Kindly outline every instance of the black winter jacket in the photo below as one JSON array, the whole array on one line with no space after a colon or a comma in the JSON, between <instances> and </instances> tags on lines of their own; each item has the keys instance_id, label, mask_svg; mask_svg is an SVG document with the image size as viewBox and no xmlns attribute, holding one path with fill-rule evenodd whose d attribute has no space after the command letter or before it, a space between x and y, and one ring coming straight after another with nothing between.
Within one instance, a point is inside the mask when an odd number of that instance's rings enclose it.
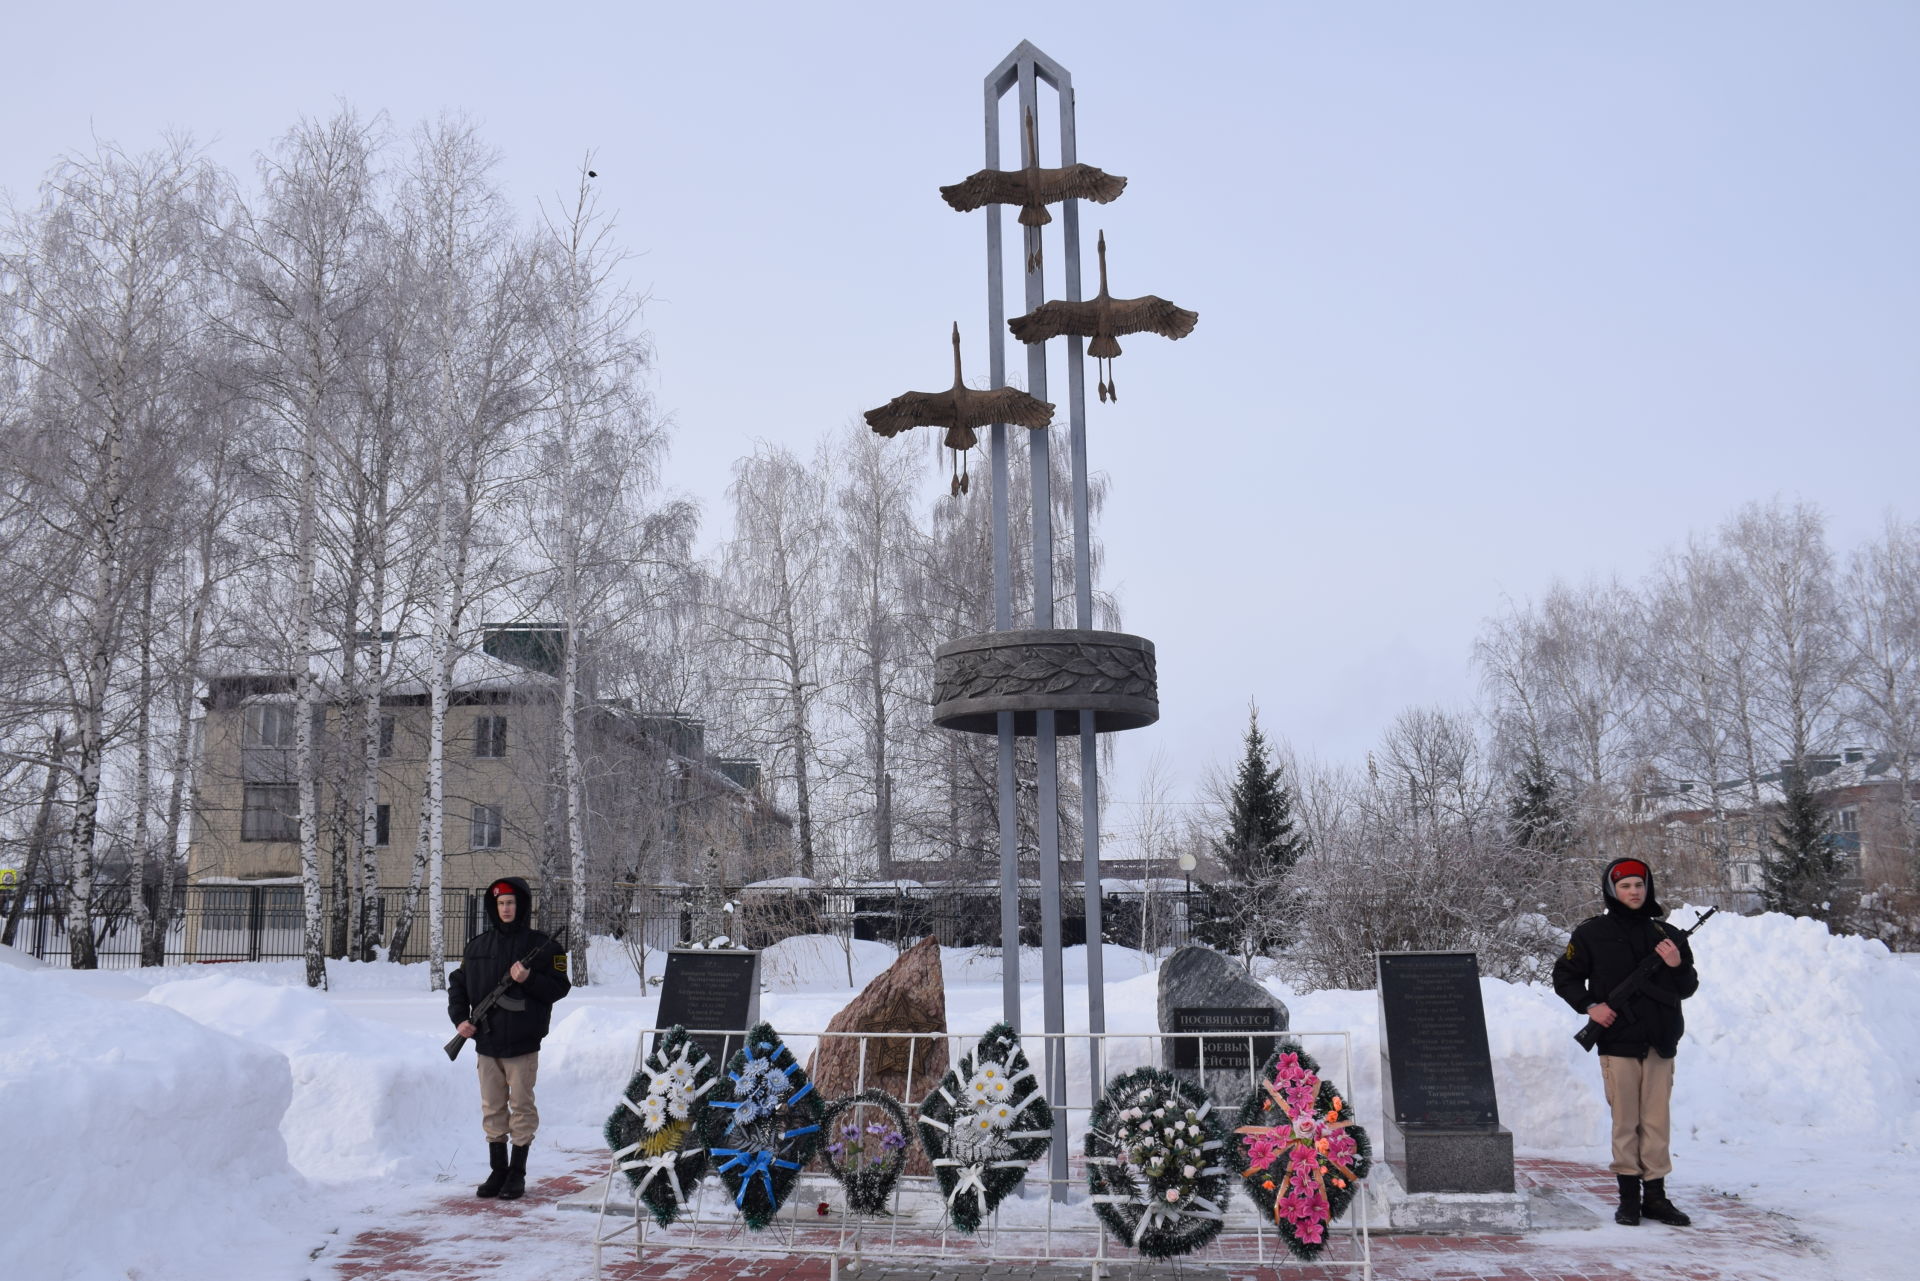
<instances>
[{"instance_id":1,"label":"black winter jacket","mask_svg":"<svg viewBox=\"0 0 1920 1281\"><path fill-rule=\"evenodd\" d=\"M473 1046L483 1056L509 1058L537 1051L549 1028L552 1005L570 991L566 954L553 948L550 937L530 927L532 900L529 888L520 877L503 878L515 887L518 903L515 919L510 925L500 922L492 894L485 899L491 925L467 944L460 967L448 976L449 1019L456 1025L467 1020L472 1007L487 996L517 961L522 961L535 946L543 946L540 954L528 967L531 972L526 983L509 983L505 996L523 1001L523 1009L509 1009L510 999L496 1004L479 1027Z\"/></svg>"},{"instance_id":2,"label":"black winter jacket","mask_svg":"<svg viewBox=\"0 0 1920 1281\"><path fill-rule=\"evenodd\" d=\"M1602 878L1606 912L1580 923L1553 971L1553 988L1575 1011L1584 1014L1590 1005L1608 1001L1609 995L1664 938L1675 941L1683 962L1675 968L1660 963L1648 984L1628 1004L1611 1027L1603 1030L1596 1049L1603 1056L1645 1058L1650 1048L1664 1058L1674 1058L1685 1028L1681 1002L1695 993L1700 984L1688 940L1659 920L1664 914L1654 894L1652 871L1648 871L1648 898L1640 910L1629 909L1614 897L1610 876L1612 864Z\"/></svg>"}]
</instances>

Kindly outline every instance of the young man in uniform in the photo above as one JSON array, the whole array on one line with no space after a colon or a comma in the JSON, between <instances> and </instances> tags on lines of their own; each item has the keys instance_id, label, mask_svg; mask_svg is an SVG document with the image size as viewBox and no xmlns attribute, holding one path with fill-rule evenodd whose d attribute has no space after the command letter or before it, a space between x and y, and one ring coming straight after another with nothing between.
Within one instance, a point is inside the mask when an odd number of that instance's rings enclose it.
<instances>
[{"instance_id":1,"label":"young man in uniform","mask_svg":"<svg viewBox=\"0 0 1920 1281\"><path fill-rule=\"evenodd\" d=\"M1653 872L1643 861L1627 858L1613 860L1603 875L1604 912L1579 924L1553 972L1554 989L1571 1007L1604 1029L1597 1045L1612 1122L1612 1163L1620 1194L1615 1222L1635 1226L1645 1217L1672 1226L1686 1226L1691 1220L1666 1197L1664 1181L1671 1169L1669 1108L1678 1043L1685 1031L1681 1002L1695 993L1699 981L1687 939L1661 923L1664 912L1655 898ZM1650 954L1664 962L1621 1010L1608 1005L1608 996Z\"/></svg>"},{"instance_id":2,"label":"young man in uniform","mask_svg":"<svg viewBox=\"0 0 1920 1281\"><path fill-rule=\"evenodd\" d=\"M476 1190L481 1198L517 1199L524 1194L526 1157L538 1125L535 1088L540 1043L548 1031L552 1005L570 990L565 953L553 949L548 936L531 928L532 899L525 880L507 876L489 887L486 898L490 926L467 943L460 968L448 976L449 1015L460 1034L475 1041L483 1111L483 1125L489 1147L490 1175ZM468 1019L471 1011L505 976L512 981L478 1027ZM530 963L521 963L536 947L541 949Z\"/></svg>"}]
</instances>

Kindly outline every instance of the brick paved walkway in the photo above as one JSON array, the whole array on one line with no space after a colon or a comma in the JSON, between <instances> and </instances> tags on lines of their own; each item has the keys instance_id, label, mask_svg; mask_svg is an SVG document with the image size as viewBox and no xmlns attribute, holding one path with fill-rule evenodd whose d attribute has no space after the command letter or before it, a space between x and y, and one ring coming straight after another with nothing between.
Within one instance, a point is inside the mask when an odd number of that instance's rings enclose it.
<instances>
[{"instance_id":1,"label":"brick paved walkway","mask_svg":"<svg viewBox=\"0 0 1920 1281\"><path fill-rule=\"evenodd\" d=\"M1681 1281L1805 1281L1828 1275L1831 1268L1791 1220L1733 1199L1675 1185L1674 1194L1695 1217L1695 1226L1681 1231L1650 1223L1629 1230L1610 1223L1613 1181L1603 1170L1544 1160L1522 1160L1519 1171L1522 1184L1555 1187L1603 1215L1604 1226L1592 1230L1456 1238L1374 1235L1374 1274L1383 1281L1638 1281L1652 1274ZM594 1216L554 1208L553 1201L596 1183L605 1167L600 1153L549 1151L548 1158L571 1167L566 1174L535 1179L524 1201L489 1204L464 1191L415 1210L396 1213L389 1225L360 1233L315 1261L341 1281L431 1278L435 1281L581 1281L592 1276ZM819 1257L729 1256L716 1250L650 1250L644 1262L635 1264L630 1249L608 1248L604 1276L616 1281L827 1281L828 1261ZM869 1264L848 1281L1071 1281L1088 1275L1085 1267L941 1261L893 1265ZM1359 1275L1357 1269L1274 1267L1204 1257L1179 1269L1166 1265L1138 1268L1139 1278L1179 1276L1189 1281L1286 1281ZM1123 1278L1133 1269L1113 1268Z\"/></svg>"}]
</instances>

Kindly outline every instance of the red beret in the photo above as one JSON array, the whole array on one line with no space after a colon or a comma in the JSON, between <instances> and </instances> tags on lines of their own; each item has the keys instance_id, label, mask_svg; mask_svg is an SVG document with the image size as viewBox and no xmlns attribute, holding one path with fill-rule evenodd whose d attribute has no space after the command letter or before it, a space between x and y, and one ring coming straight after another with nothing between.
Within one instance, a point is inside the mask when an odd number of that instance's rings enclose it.
<instances>
[{"instance_id":1,"label":"red beret","mask_svg":"<svg viewBox=\"0 0 1920 1281\"><path fill-rule=\"evenodd\" d=\"M1609 870L1609 881L1616 884L1619 880L1629 877L1638 877L1645 881L1650 876L1646 864L1636 860L1623 860Z\"/></svg>"}]
</instances>

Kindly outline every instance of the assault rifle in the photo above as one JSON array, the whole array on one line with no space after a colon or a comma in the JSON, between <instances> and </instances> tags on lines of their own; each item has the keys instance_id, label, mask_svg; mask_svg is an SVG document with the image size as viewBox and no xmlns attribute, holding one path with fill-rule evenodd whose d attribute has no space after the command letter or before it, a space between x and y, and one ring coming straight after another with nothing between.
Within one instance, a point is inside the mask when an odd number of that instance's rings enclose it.
<instances>
[{"instance_id":1,"label":"assault rifle","mask_svg":"<svg viewBox=\"0 0 1920 1281\"><path fill-rule=\"evenodd\" d=\"M508 996L505 989L513 982L510 967L497 984L471 1011L466 1021L478 1027L495 1006L512 1011L525 1009L524 998ZM559 934L539 944L517 962L532 971L541 953L563 941L567 930L563 927ZM444 1048L450 1061L456 1061L469 1038L457 1032ZM558 955L566 950L563 946L558 946L552 955Z\"/></svg>"},{"instance_id":2,"label":"assault rifle","mask_svg":"<svg viewBox=\"0 0 1920 1281\"><path fill-rule=\"evenodd\" d=\"M1632 1020L1626 1004L1643 989L1657 971L1666 965L1663 958L1654 953L1644 958L1629 975L1618 984L1608 995L1605 1002L1616 1014L1616 1022ZM1583 1028L1574 1035L1576 1040L1585 1051L1592 1051L1606 1029L1589 1018ZM1676 932L1681 939L1689 937L1717 911L1717 907L1710 907L1689 928Z\"/></svg>"}]
</instances>

